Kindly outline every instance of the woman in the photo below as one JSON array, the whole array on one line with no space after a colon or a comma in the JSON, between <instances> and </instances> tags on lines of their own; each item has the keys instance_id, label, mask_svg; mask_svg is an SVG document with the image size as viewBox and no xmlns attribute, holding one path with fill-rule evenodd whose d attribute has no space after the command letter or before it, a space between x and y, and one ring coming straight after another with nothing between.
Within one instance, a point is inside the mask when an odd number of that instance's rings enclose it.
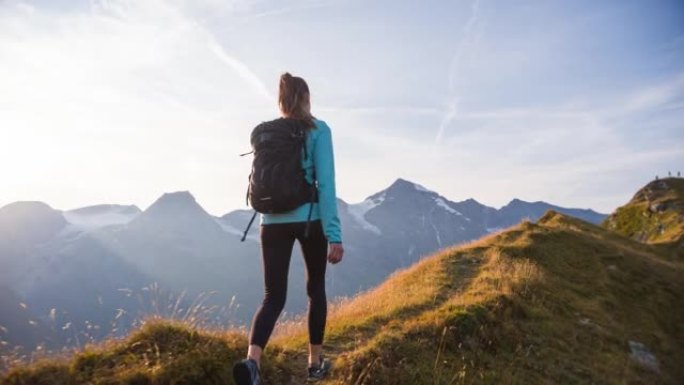
<instances>
[{"instance_id":1,"label":"woman","mask_svg":"<svg viewBox=\"0 0 684 385\"><path fill-rule=\"evenodd\" d=\"M310 110L310 95L307 83L301 78L285 73L280 77L279 92L279 106L283 119L295 119L307 127L305 153L314 156L302 156L302 165L307 181L312 184L317 183L318 191L318 202L304 204L290 212L279 214L261 214L261 251L264 271L265 297L252 322L250 334L250 343L246 359L236 364L233 370L235 380L238 385L254 385L261 384L259 371L261 356L275 325L277 319L285 305L288 273L292 250L295 240L299 241L304 258L307 272L307 292L309 299L308 323L309 339L308 380L313 381L324 378L332 366L322 355L322 347L327 311L327 303L325 291L325 272L327 262L335 264L341 261L344 253L341 235L341 228L336 202L334 162L331 131L326 123L313 117Z\"/></svg>"}]
</instances>

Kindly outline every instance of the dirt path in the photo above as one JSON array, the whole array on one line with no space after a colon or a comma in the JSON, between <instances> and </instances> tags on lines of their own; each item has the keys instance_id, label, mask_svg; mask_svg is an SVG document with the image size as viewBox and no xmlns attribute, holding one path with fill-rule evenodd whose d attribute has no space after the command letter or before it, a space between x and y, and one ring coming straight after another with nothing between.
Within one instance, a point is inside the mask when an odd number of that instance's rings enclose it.
<instances>
[{"instance_id":1,"label":"dirt path","mask_svg":"<svg viewBox=\"0 0 684 385\"><path fill-rule=\"evenodd\" d=\"M415 304L400 308L390 314L370 318L366 320L359 320L358 325L350 325L350 330L344 334L335 334L327 337L324 349L326 355L335 363L335 358L351 353L377 334L379 327L383 327L391 322L396 323L412 319L427 311L439 306L454 296L467 289L481 267L481 263L473 263L472 259L463 259L455 257L444 261L447 265L447 273L453 280L447 284L440 287L432 301ZM288 358L281 363L286 366L289 373L289 378L283 385L296 385L307 384L306 373L308 354L306 345L296 347L294 352L292 348L285 349ZM320 382L322 384L333 382L338 383L341 379L335 375L335 369L333 366L331 380Z\"/></svg>"}]
</instances>

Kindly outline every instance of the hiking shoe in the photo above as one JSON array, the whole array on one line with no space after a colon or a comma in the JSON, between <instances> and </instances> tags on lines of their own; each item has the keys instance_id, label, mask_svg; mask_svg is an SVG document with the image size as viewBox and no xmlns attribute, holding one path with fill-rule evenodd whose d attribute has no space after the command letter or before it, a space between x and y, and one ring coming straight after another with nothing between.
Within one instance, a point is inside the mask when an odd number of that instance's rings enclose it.
<instances>
[{"instance_id":1,"label":"hiking shoe","mask_svg":"<svg viewBox=\"0 0 684 385\"><path fill-rule=\"evenodd\" d=\"M255 360L249 359L243 359L243 360L235 364L233 368L233 376L234 380L237 385L262 385L262 383L259 369Z\"/></svg>"},{"instance_id":2,"label":"hiking shoe","mask_svg":"<svg viewBox=\"0 0 684 385\"><path fill-rule=\"evenodd\" d=\"M308 369L308 375L307 382L315 382L320 380L326 377L330 371L332 367L332 363L327 359L321 356L319 359L319 364L315 366L310 366Z\"/></svg>"}]
</instances>

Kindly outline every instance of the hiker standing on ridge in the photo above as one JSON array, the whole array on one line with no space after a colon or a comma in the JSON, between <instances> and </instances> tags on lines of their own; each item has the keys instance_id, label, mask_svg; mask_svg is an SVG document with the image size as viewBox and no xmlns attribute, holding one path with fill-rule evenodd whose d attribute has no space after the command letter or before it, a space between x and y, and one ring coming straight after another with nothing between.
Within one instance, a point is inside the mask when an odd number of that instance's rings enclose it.
<instances>
[{"instance_id":1,"label":"hiker standing on ridge","mask_svg":"<svg viewBox=\"0 0 684 385\"><path fill-rule=\"evenodd\" d=\"M310 381L325 378L331 367L330 361L323 358L322 348L327 312L327 302L325 290L325 275L327 262L335 264L341 261L344 253L341 235L341 226L337 211L334 163L331 130L325 122L312 117L309 88L304 79L285 73L280 77L278 102L282 117L259 125L252 131L251 140L254 156L247 199L257 212L262 213L260 235L265 288L264 300L254 316L251 326L247 358L234 365L233 373L237 385L261 385L259 368L262 354L286 301L289 265L295 240L300 243L307 273L307 292L309 299L308 320L309 342L308 377Z\"/></svg>"}]
</instances>

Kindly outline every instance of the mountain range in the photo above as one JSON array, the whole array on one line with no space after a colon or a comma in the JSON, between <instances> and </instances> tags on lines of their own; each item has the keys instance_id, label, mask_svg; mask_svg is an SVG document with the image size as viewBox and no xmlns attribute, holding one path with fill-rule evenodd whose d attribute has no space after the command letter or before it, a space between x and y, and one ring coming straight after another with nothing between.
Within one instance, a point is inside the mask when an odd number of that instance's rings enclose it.
<instances>
[{"instance_id":1,"label":"mountain range","mask_svg":"<svg viewBox=\"0 0 684 385\"><path fill-rule=\"evenodd\" d=\"M41 202L16 202L0 208L0 279L8 302L22 302L21 311L6 311L0 318L0 339L15 345L35 346L37 335L43 335L46 343L56 346L95 341L112 334L122 334L147 314L155 314L175 318L212 314L210 322L245 325L262 297L262 275L259 256L258 226L253 227L244 243L239 240L251 214L251 210L237 210L216 218L206 212L189 192L166 193L144 211L129 205L99 205L64 211L56 210ZM600 223L606 216L590 210L568 209L541 202L526 202L516 199L498 210L471 199L455 202L410 181L399 179L387 188L356 204L337 200L346 251L344 262L329 269L327 286L329 297L351 296L375 286L397 270L411 265L438 249L468 242L525 220L535 221L550 209L594 223ZM295 248L286 313L299 314L306 306L303 262ZM22 323L28 318L35 327L29 331L5 326ZM12 303L2 309L16 309Z\"/></svg>"},{"instance_id":2,"label":"mountain range","mask_svg":"<svg viewBox=\"0 0 684 385\"><path fill-rule=\"evenodd\" d=\"M463 245L447 246L394 273L373 288L332 304L328 313L324 350L334 367L324 384L390 385L441 384L647 384L678 385L684 383L684 311L684 179L670 178L649 183L599 226L549 209L535 224L527 220ZM245 330L228 327L205 329L193 321L162 318L147 320L123 338L109 339L102 344L16 366L3 373L0 362L0 384L168 384L181 383L211 385L232 384L231 365L244 357L248 341ZM373 196L362 206L346 207L345 215L360 216L357 227L378 237L389 236L385 214L395 211L415 222L415 227L398 227L400 234L447 242L446 233L439 231L443 222L458 227L472 218L438 195L404 182L397 185L403 193L388 190ZM265 384L295 385L306 382L308 336L306 318L279 323L262 359L261 373ZM439 211L429 210L441 206L452 218ZM413 198L410 205L401 196Z\"/></svg>"}]
</instances>

